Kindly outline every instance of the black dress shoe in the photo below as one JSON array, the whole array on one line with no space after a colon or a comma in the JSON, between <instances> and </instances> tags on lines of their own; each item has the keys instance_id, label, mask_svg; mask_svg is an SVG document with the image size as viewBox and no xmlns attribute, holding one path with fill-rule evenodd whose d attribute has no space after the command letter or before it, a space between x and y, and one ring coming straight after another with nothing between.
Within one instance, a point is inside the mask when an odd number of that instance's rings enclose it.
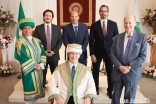
<instances>
[{"instance_id":1,"label":"black dress shoe","mask_svg":"<svg viewBox=\"0 0 156 104\"><path fill-rule=\"evenodd\" d=\"M99 95L99 91L96 91L97 95Z\"/></svg>"},{"instance_id":2,"label":"black dress shoe","mask_svg":"<svg viewBox=\"0 0 156 104\"><path fill-rule=\"evenodd\" d=\"M107 95L108 95L111 100L112 98L112 93L108 93L107 91Z\"/></svg>"},{"instance_id":3,"label":"black dress shoe","mask_svg":"<svg viewBox=\"0 0 156 104\"><path fill-rule=\"evenodd\" d=\"M22 77L22 75L17 76L18 79L21 79Z\"/></svg>"}]
</instances>

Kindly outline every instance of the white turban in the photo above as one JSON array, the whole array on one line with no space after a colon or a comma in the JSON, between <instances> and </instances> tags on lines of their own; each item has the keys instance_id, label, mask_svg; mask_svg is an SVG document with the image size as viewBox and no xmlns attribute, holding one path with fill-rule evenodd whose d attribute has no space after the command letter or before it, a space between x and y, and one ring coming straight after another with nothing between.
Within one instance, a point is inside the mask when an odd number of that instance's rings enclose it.
<instances>
[{"instance_id":1,"label":"white turban","mask_svg":"<svg viewBox=\"0 0 156 104\"><path fill-rule=\"evenodd\" d=\"M67 51L66 49L67 53L72 52L76 52L82 54L82 46L78 44L68 44L67 47Z\"/></svg>"}]
</instances>

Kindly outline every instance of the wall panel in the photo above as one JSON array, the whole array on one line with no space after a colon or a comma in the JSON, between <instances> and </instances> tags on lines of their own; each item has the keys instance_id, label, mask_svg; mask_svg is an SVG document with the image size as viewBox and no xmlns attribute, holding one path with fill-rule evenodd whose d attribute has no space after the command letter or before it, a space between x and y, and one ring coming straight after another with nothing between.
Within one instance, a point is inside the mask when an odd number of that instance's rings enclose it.
<instances>
[{"instance_id":1,"label":"wall panel","mask_svg":"<svg viewBox=\"0 0 156 104\"><path fill-rule=\"evenodd\" d=\"M34 18L35 24L38 25L42 23L43 23L42 18L42 14L45 9L52 9L54 12L54 16L53 23L56 24L57 24L57 13L56 6L57 0L5 0L0 0L0 6L2 6L6 9L8 9L11 13L15 14L15 19L17 22L19 3L21 1L22 3L26 18L27 17L29 17ZM99 8L102 4L107 5L108 5L110 9L110 13L108 18L116 22L118 22L117 23L119 30L120 33L124 31L123 23L123 19L125 15L132 14L134 4L134 0L96 0L96 15L95 17L97 21L99 18ZM16 27L12 28L14 29L9 28L7 29L7 33L10 34L13 39L12 40L11 44L9 44L8 52L9 56L9 61L10 63L16 71L20 71L20 68L18 63L14 58L14 49L15 43ZM138 4L138 11L140 18L143 17L144 13L146 8L149 8L154 9L156 6L156 0L136 0L136 1ZM142 25L141 28L142 32L146 33L147 35L151 33L152 31L152 29L147 25ZM150 48L148 45L148 56L144 64L144 65L148 65L149 64ZM91 66L90 57L88 51L88 66ZM65 55L61 56L61 62L65 61L63 56L64 56ZM62 46L63 48L65 47L63 46Z\"/></svg>"}]
</instances>

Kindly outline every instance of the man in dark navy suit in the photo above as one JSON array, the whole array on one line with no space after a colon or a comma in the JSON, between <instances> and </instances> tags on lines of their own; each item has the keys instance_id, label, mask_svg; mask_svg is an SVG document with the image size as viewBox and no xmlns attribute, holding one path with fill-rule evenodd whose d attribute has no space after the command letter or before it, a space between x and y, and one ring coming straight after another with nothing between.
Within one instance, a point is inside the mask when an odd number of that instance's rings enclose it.
<instances>
[{"instance_id":1,"label":"man in dark navy suit","mask_svg":"<svg viewBox=\"0 0 156 104\"><path fill-rule=\"evenodd\" d=\"M118 28L116 23L108 19L107 18L109 13L109 9L108 6L104 5L102 5L99 10L100 18L101 19L97 21L91 25L89 41L90 51L91 58L93 66L93 72L92 70L94 80L95 82L97 93L98 95L99 93L99 71L100 65L102 58L105 62L106 69L107 75L107 84L108 82L107 95L110 97L108 98L112 98L113 84L112 86L111 72L112 74L113 65L111 61L109 56L111 48L111 47L113 40L112 40L114 36L118 34Z\"/></svg>"},{"instance_id":2,"label":"man in dark navy suit","mask_svg":"<svg viewBox=\"0 0 156 104\"><path fill-rule=\"evenodd\" d=\"M66 25L65 27L64 25L63 32L63 42L66 48L68 44L77 43L75 44L80 44L82 47L83 52L82 53L80 57L79 62L85 65L87 65L86 61L87 59L87 48L89 37L88 33L88 29L86 25L80 22L78 22L79 18L79 13L76 11L71 11L70 17L71 23Z\"/></svg>"}]
</instances>

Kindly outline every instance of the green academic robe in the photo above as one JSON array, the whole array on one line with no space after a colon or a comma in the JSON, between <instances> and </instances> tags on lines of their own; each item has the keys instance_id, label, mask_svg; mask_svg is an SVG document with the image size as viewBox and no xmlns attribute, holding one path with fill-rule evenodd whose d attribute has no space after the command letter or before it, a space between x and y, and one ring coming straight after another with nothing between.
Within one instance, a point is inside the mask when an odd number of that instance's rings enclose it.
<instances>
[{"instance_id":1,"label":"green academic robe","mask_svg":"<svg viewBox=\"0 0 156 104\"><path fill-rule=\"evenodd\" d=\"M26 101L37 100L37 99L45 96L44 89L43 76L43 72L41 71L34 70L36 64L44 63L45 66L46 62L46 54L43 46L42 45L41 41L38 39L33 37L32 40L33 44L26 38L28 37L22 36L17 40L15 50L15 58L20 62L21 68L22 78L24 94L24 100Z\"/></svg>"}]
</instances>

